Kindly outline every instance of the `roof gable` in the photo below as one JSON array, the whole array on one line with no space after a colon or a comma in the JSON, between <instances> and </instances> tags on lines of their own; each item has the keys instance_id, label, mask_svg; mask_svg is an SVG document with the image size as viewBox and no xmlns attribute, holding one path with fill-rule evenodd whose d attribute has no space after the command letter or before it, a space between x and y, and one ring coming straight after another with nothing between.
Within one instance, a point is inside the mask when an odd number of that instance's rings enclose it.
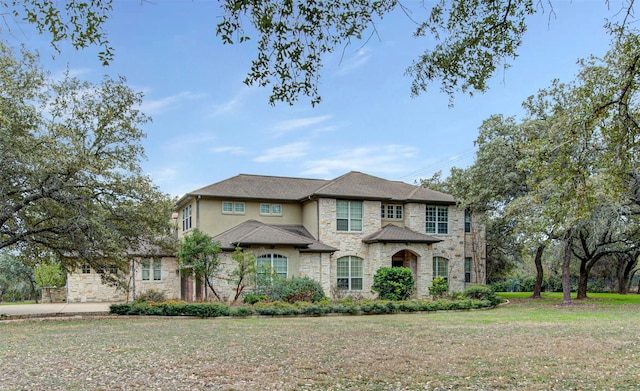
<instances>
[{"instance_id":1,"label":"roof gable","mask_svg":"<svg viewBox=\"0 0 640 391\"><path fill-rule=\"evenodd\" d=\"M330 252L337 251L337 249L326 245L314 239L303 226L292 225L278 226L264 223L254 220L248 220L214 237L213 241L219 241L220 245L223 250L232 250L239 246L259 245L278 246L290 246L298 248L302 251L313 252Z\"/></svg>"},{"instance_id":2,"label":"roof gable","mask_svg":"<svg viewBox=\"0 0 640 391\"><path fill-rule=\"evenodd\" d=\"M443 241L442 240L428 235L417 232L406 227L400 227L392 224L388 224L377 231L365 237L362 241L365 243L422 243L431 244Z\"/></svg>"}]
</instances>

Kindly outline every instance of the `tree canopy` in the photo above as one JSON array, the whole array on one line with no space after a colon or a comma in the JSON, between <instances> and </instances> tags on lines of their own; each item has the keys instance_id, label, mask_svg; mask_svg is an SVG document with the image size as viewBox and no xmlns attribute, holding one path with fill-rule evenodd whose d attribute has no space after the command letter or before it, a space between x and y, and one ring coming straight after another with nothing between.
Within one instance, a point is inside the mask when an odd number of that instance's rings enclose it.
<instances>
[{"instance_id":1,"label":"tree canopy","mask_svg":"<svg viewBox=\"0 0 640 391\"><path fill-rule=\"evenodd\" d=\"M143 97L125 85L125 80L106 79L98 85L83 82L67 75L58 80L52 80L39 68L37 56L25 51L18 55L0 43L0 197L0 249L6 248L22 253L25 260L35 263L50 256L59 260L66 271L85 263L97 269L104 266L121 266L128 253L168 234L172 204L170 198L153 185L150 178L142 173L140 163L145 154L140 143L145 134L138 128L150 119L137 109Z\"/></svg>"},{"instance_id":2,"label":"tree canopy","mask_svg":"<svg viewBox=\"0 0 640 391\"><path fill-rule=\"evenodd\" d=\"M242 43L254 39L257 44L257 52L245 80L246 84L271 88L270 103L283 102L293 104L301 97L308 96L313 106L321 101L319 87L323 64L328 54L343 51L357 41L364 44L377 34L377 26L385 17L394 12L404 14L407 24L414 26L412 36L424 42L425 49L416 55L412 63L407 65L406 74L412 78L411 94L415 96L428 90L435 83L440 83L440 90L452 98L455 92L485 92L488 88L488 82L498 69L505 68L516 58L532 14L549 12L553 16L553 0L479 0L422 2L413 9L398 0L354 0L264 1L226 0L220 2L223 14L215 29L224 44ZM104 28L112 7L112 0L86 2L79 0L71 0L60 3L50 0L0 1L0 6L8 9L13 16L34 24L40 33L49 32L53 46L57 51L62 40L68 40L77 49L92 45L100 46L99 59L106 65L114 56ZM612 10L613 15L609 20L609 29L626 28L633 16L634 0L626 0L619 10Z\"/></svg>"}]
</instances>

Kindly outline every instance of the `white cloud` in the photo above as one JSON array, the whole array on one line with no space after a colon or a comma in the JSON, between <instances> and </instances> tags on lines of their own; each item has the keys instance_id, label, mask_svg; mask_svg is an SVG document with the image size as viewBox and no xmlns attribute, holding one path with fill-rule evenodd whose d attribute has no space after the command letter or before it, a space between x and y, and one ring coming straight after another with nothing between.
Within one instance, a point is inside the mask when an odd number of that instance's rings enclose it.
<instances>
[{"instance_id":1,"label":"white cloud","mask_svg":"<svg viewBox=\"0 0 640 391\"><path fill-rule=\"evenodd\" d=\"M212 147L210 151L214 153L227 153L233 155L244 155L248 154L248 152L245 148L241 147L233 146L224 146L220 147L217 147L213 148Z\"/></svg>"},{"instance_id":2,"label":"white cloud","mask_svg":"<svg viewBox=\"0 0 640 391\"><path fill-rule=\"evenodd\" d=\"M213 104L212 109L211 116L217 116L230 113L238 110L242 108L249 94L250 90L249 88L243 88L227 101L222 103Z\"/></svg>"},{"instance_id":3,"label":"white cloud","mask_svg":"<svg viewBox=\"0 0 640 391\"><path fill-rule=\"evenodd\" d=\"M285 161L289 161L301 158L307 155L307 151L309 150L309 143L305 142L297 142L273 148L267 150L266 153L253 159L253 161L261 163L268 162Z\"/></svg>"},{"instance_id":4,"label":"white cloud","mask_svg":"<svg viewBox=\"0 0 640 391\"><path fill-rule=\"evenodd\" d=\"M363 48L364 49L359 49L354 57L352 57L345 61L341 61L338 71L338 75L345 75L350 73L366 64L370 60L371 56L369 53L369 51Z\"/></svg>"},{"instance_id":5,"label":"white cloud","mask_svg":"<svg viewBox=\"0 0 640 391\"><path fill-rule=\"evenodd\" d=\"M418 151L416 147L397 145L390 145L388 146L363 146L358 148L338 151L334 154L324 159L307 161L303 164L308 168L301 173L304 175L313 175L317 176L330 177L350 171L360 171L370 173L374 172L383 173L396 173L406 171L409 164L409 159L415 157Z\"/></svg>"},{"instance_id":6,"label":"white cloud","mask_svg":"<svg viewBox=\"0 0 640 391\"><path fill-rule=\"evenodd\" d=\"M183 102L202 98L205 95L201 94L196 94L189 92L180 92L180 93L160 99L156 100L144 100L141 106L140 110L146 114L151 115L158 114L164 111L179 105Z\"/></svg>"},{"instance_id":7,"label":"white cloud","mask_svg":"<svg viewBox=\"0 0 640 391\"><path fill-rule=\"evenodd\" d=\"M282 121L274 125L274 129L278 131L283 133L300 128L308 127L314 125L319 124L333 117L330 115L321 116L302 118L294 119L290 120Z\"/></svg>"}]
</instances>

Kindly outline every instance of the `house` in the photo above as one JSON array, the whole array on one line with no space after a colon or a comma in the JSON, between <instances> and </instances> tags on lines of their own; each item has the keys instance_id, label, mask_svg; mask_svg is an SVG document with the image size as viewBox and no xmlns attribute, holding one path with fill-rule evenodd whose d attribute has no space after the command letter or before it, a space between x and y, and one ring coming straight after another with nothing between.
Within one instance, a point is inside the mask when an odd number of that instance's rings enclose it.
<instances>
[{"instance_id":1,"label":"house","mask_svg":"<svg viewBox=\"0 0 640 391\"><path fill-rule=\"evenodd\" d=\"M334 179L328 180L241 174L188 193L177 201L176 229L180 238L197 228L219 241L223 252L220 257L222 266L221 275L228 276L235 266L230 255L239 246L255 255L258 264L268 264L282 277L306 276L318 281L327 295L354 294L370 297L374 274L380 267L403 266L411 270L416 280L416 298L428 297L432 278L445 277L453 291L461 291L469 284L485 282L485 231L478 218L457 207L454 198L450 195L417 186L352 171ZM188 279L181 279L183 299L194 299L203 290ZM215 282L222 297L233 297L233 289L223 277Z\"/></svg>"},{"instance_id":2,"label":"house","mask_svg":"<svg viewBox=\"0 0 640 391\"><path fill-rule=\"evenodd\" d=\"M79 302L110 302L131 301L143 295L154 291L161 292L167 300L179 300L181 296L180 272L177 259L172 251L163 250L156 246L144 245L139 249L130 251L128 255L128 270L124 272L115 268L108 271L119 283L115 284L104 283L103 276L107 271L105 267L97 270L87 265L81 267L67 274L66 285L66 302L70 303Z\"/></svg>"}]
</instances>

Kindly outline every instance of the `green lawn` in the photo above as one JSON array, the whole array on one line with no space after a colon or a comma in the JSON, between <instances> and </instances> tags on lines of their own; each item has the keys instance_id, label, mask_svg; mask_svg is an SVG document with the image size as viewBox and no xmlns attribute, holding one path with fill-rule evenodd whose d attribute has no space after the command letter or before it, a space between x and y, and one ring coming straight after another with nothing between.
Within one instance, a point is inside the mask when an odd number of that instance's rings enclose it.
<instances>
[{"instance_id":1,"label":"green lawn","mask_svg":"<svg viewBox=\"0 0 640 391\"><path fill-rule=\"evenodd\" d=\"M12 390L35 389L88 390L387 390L437 390L453 389L476 390L640 390L640 305L637 297L599 296L568 306L562 306L561 296L549 295L536 301L509 294L510 303L491 310L369 316L333 316L302 318L219 318L211 319L134 317L50 322L0 323L0 388Z\"/></svg>"}]
</instances>

